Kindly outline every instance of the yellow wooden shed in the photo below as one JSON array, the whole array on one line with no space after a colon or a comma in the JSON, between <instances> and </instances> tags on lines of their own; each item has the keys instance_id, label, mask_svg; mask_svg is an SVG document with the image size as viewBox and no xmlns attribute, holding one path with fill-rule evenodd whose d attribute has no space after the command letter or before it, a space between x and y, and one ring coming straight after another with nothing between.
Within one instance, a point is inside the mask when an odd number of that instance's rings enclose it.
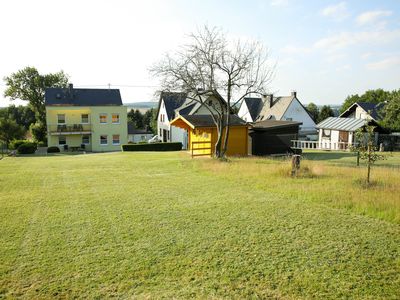
<instances>
[{"instance_id":1,"label":"yellow wooden shed","mask_svg":"<svg viewBox=\"0 0 400 300\"><path fill-rule=\"evenodd\" d=\"M188 148L191 152L193 156L209 156L213 155L218 135L216 127L211 116L212 115L186 115L184 116L179 116L170 122L171 125L187 130L188 134ZM245 121L234 115L232 115L230 119L230 130L229 132L227 156L248 156L248 126Z\"/></svg>"}]
</instances>

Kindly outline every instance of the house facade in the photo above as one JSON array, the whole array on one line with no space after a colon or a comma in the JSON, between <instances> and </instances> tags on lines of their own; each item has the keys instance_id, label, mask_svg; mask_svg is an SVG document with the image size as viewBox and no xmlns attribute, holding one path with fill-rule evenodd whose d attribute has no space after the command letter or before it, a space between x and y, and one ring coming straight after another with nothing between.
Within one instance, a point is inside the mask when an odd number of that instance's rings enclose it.
<instances>
[{"instance_id":1,"label":"house facade","mask_svg":"<svg viewBox=\"0 0 400 300\"><path fill-rule=\"evenodd\" d=\"M146 129L139 129L135 128L133 124L128 122L128 142L135 143L143 142L147 142L149 140L154 136L152 132Z\"/></svg>"},{"instance_id":2,"label":"house facade","mask_svg":"<svg viewBox=\"0 0 400 300\"><path fill-rule=\"evenodd\" d=\"M115 89L75 89L71 83L67 89L61 88L52 88L46 89L45 98L47 128L48 146L55 146L59 147L61 151L72 149L84 149L88 151L98 152L115 151L120 150L120 145L127 143L127 109L123 106L119 90Z\"/></svg>"},{"instance_id":3,"label":"house facade","mask_svg":"<svg viewBox=\"0 0 400 300\"><path fill-rule=\"evenodd\" d=\"M204 105L188 97L186 93L166 92L162 92L159 101L157 119L157 135L162 142L181 142L183 146L183 149L188 149L189 138L187 129L171 125L171 121L178 116L195 115L210 115L211 113ZM212 109L210 111L217 110L221 99L216 99L215 96L210 96L204 95L203 101Z\"/></svg>"},{"instance_id":4,"label":"house facade","mask_svg":"<svg viewBox=\"0 0 400 300\"><path fill-rule=\"evenodd\" d=\"M310 135L317 135L316 125L313 119L307 110L302 104L297 97L297 92L292 92L290 96L279 97L275 97L272 95L266 95L261 98L246 98L243 100L239 109L238 116L247 122L251 123L268 120L292 121L301 123L299 135L303 136Z\"/></svg>"}]
</instances>

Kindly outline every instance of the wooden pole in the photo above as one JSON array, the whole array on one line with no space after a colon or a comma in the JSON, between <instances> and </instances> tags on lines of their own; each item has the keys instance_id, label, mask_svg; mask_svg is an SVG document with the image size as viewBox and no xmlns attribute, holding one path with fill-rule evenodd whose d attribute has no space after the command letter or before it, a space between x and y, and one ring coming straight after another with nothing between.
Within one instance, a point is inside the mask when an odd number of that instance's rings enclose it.
<instances>
[{"instance_id":1,"label":"wooden pole","mask_svg":"<svg viewBox=\"0 0 400 300\"><path fill-rule=\"evenodd\" d=\"M360 154L359 150L358 152L357 150L357 166L359 166Z\"/></svg>"},{"instance_id":2,"label":"wooden pole","mask_svg":"<svg viewBox=\"0 0 400 300\"><path fill-rule=\"evenodd\" d=\"M298 171L300 168L300 162L301 156L297 154L296 154L292 156L292 169L291 174L292 176L296 176Z\"/></svg>"}]
</instances>

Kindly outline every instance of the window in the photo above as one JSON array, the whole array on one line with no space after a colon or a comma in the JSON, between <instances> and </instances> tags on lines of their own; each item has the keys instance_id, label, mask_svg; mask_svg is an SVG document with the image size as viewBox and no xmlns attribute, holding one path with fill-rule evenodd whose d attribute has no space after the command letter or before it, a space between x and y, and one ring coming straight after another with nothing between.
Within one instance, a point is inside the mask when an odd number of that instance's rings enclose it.
<instances>
[{"instance_id":1,"label":"window","mask_svg":"<svg viewBox=\"0 0 400 300\"><path fill-rule=\"evenodd\" d=\"M60 136L58 137L59 141L59 145L66 145L66 136Z\"/></svg>"},{"instance_id":2,"label":"window","mask_svg":"<svg viewBox=\"0 0 400 300\"><path fill-rule=\"evenodd\" d=\"M143 134L141 137L141 141L145 141L146 139L146 138Z\"/></svg>"},{"instance_id":3,"label":"window","mask_svg":"<svg viewBox=\"0 0 400 300\"><path fill-rule=\"evenodd\" d=\"M113 135L112 137L112 141L113 145L119 145L120 143L120 135Z\"/></svg>"},{"instance_id":4,"label":"window","mask_svg":"<svg viewBox=\"0 0 400 300\"><path fill-rule=\"evenodd\" d=\"M112 123L115 124L119 124L119 114L112 114Z\"/></svg>"},{"instance_id":5,"label":"window","mask_svg":"<svg viewBox=\"0 0 400 300\"><path fill-rule=\"evenodd\" d=\"M63 124L67 123L65 121L65 114L58 114L57 116L58 120L58 124Z\"/></svg>"},{"instance_id":6,"label":"window","mask_svg":"<svg viewBox=\"0 0 400 300\"><path fill-rule=\"evenodd\" d=\"M323 129L322 133L322 137L330 137L331 133L331 130L327 129Z\"/></svg>"},{"instance_id":7,"label":"window","mask_svg":"<svg viewBox=\"0 0 400 300\"><path fill-rule=\"evenodd\" d=\"M82 138L82 144L88 145L90 143L90 139L89 135L83 135Z\"/></svg>"},{"instance_id":8,"label":"window","mask_svg":"<svg viewBox=\"0 0 400 300\"><path fill-rule=\"evenodd\" d=\"M170 138L170 131L168 129L167 134L167 140L171 139Z\"/></svg>"},{"instance_id":9,"label":"window","mask_svg":"<svg viewBox=\"0 0 400 300\"><path fill-rule=\"evenodd\" d=\"M161 138L162 134L162 129L160 127L159 131L159 135Z\"/></svg>"},{"instance_id":10,"label":"window","mask_svg":"<svg viewBox=\"0 0 400 300\"><path fill-rule=\"evenodd\" d=\"M107 114L100 114L100 123L104 124L107 123Z\"/></svg>"},{"instance_id":11,"label":"window","mask_svg":"<svg viewBox=\"0 0 400 300\"><path fill-rule=\"evenodd\" d=\"M87 114L82 114L81 117L81 123L84 124L88 124L89 122L89 115Z\"/></svg>"},{"instance_id":12,"label":"window","mask_svg":"<svg viewBox=\"0 0 400 300\"><path fill-rule=\"evenodd\" d=\"M107 139L107 135L101 135L100 138L100 145L107 145L108 143Z\"/></svg>"},{"instance_id":13,"label":"window","mask_svg":"<svg viewBox=\"0 0 400 300\"><path fill-rule=\"evenodd\" d=\"M286 118L287 121L292 121L294 119L290 118Z\"/></svg>"}]
</instances>

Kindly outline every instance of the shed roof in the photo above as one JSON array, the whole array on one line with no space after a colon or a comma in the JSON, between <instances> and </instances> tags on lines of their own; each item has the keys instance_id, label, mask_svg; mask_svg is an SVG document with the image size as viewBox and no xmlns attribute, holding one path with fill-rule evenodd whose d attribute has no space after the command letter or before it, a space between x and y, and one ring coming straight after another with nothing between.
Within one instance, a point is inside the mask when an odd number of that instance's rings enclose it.
<instances>
[{"instance_id":1,"label":"shed roof","mask_svg":"<svg viewBox=\"0 0 400 300\"><path fill-rule=\"evenodd\" d=\"M265 120L263 121L257 122L253 124L252 128L255 129L277 129L281 128L298 127L303 124L302 122L274 120Z\"/></svg>"},{"instance_id":2,"label":"shed roof","mask_svg":"<svg viewBox=\"0 0 400 300\"><path fill-rule=\"evenodd\" d=\"M370 120L362 119L348 118L334 117L330 117L317 124L317 126L315 127L322 129L342 130L345 131L355 131L360 128L366 125L369 121Z\"/></svg>"},{"instance_id":3,"label":"shed roof","mask_svg":"<svg viewBox=\"0 0 400 300\"><path fill-rule=\"evenodd\" d=\"M171 125L178 124L181 119L183 121L192 128L205 127L215 127L215 125L211 115L188 115L182 116L182 115L171 121ZM231 115L230 118L230 126L247 126L247 123L240 118L236 115Z\"/></svg>"},{"instance_id":4,"label":"shed roof","mask_svg":"<svg viewBox=\"0 0 400 300\"><path fill-rule=\"evenodd\" d=\"M123 105L119 89L90 89L74 88L71 84L70 88L47 88L45 91L45 105L48 106L119 106Z\"/></svg>"}]
</instances>

